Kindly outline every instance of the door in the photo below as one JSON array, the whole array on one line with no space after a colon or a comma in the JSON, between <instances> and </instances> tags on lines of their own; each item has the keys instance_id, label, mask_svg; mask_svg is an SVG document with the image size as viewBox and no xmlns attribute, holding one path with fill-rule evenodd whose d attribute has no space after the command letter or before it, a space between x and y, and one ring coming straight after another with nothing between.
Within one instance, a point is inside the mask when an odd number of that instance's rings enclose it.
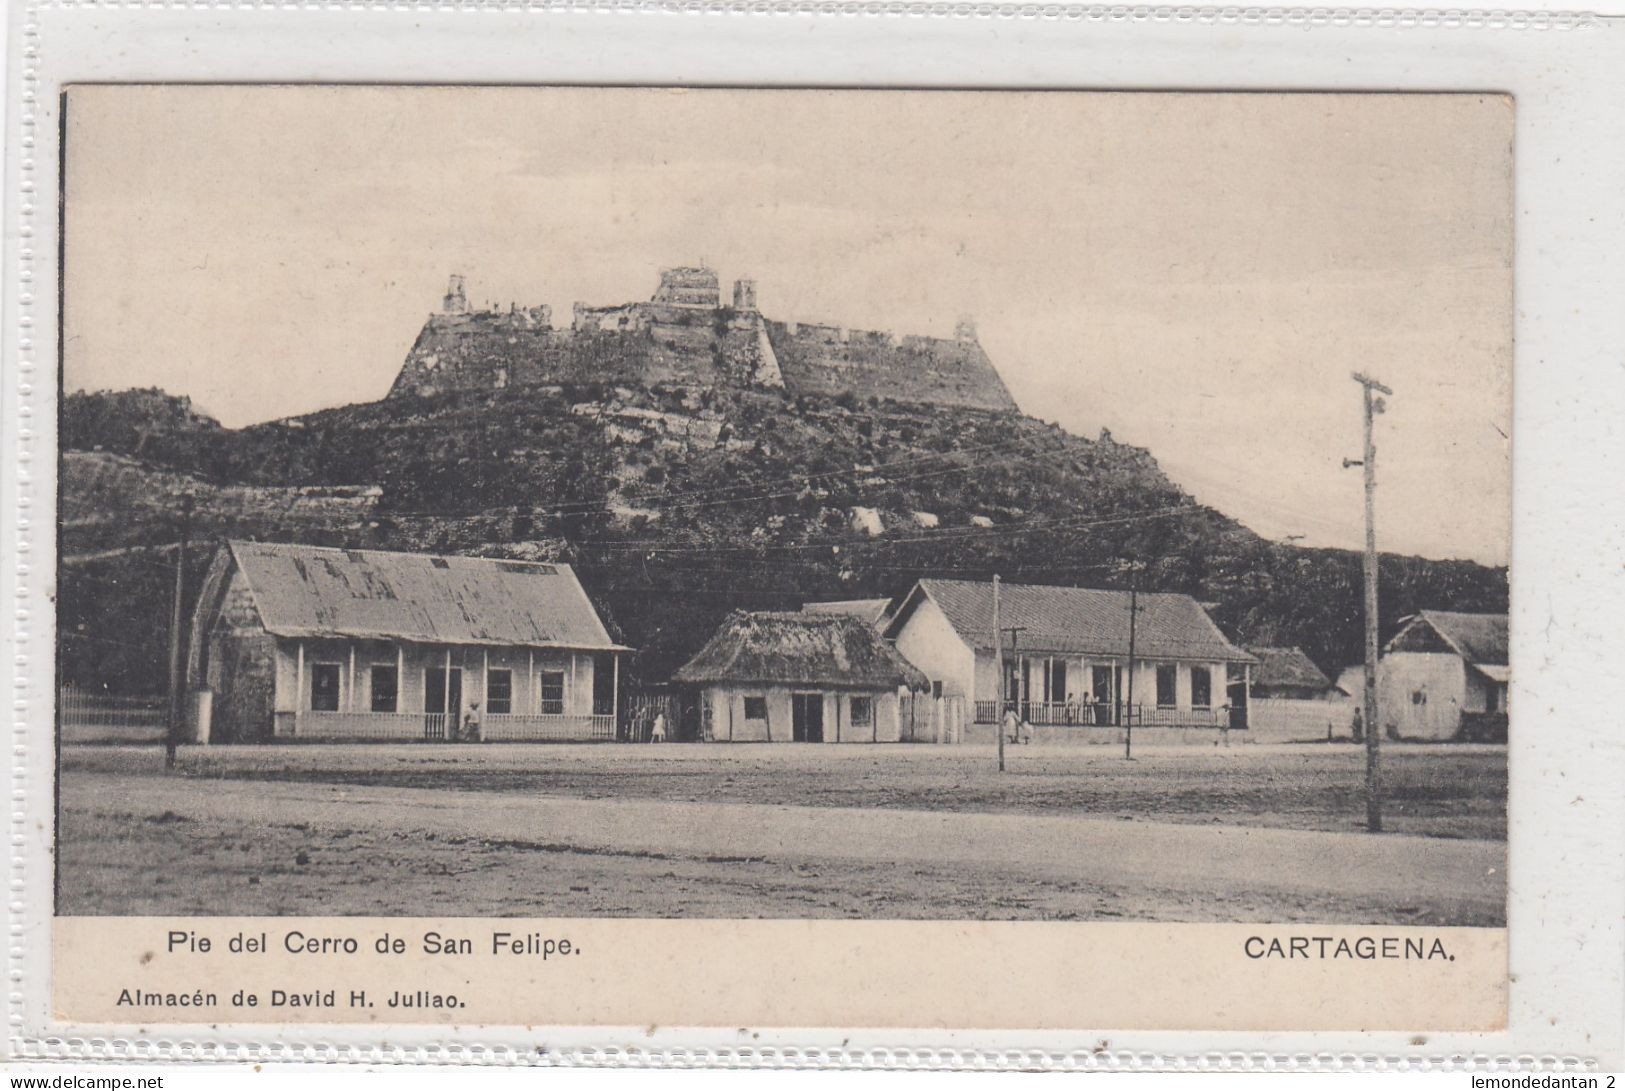
<instances>
[{"instance_id":1,"label":"door","mask_svg":"<svg viewBox=\"0 0 1625 1091\"><path fill-rule=\"evenodd\" d=\"M462 704L462 669L457 667L451 668L449 674L449 693L447 669L443 667L431 667L424 670L424 688L425 736L436 740L455 736L453 728L461 714Z\"/></svg>"},{"instance_id":2,"label":"door","mask_svg":"<svg viewBox=\"0 0 1625 1091\"><path fill-rule=\"evenodd\" d=\"M821 694L813 693L791 694L792 712L792 740L798 742L823 742L823 698Z\"/></svg>"},{"instance_id":3,"label":"door","mask_svg":"<svg viewBox=\"0 0 1625 1091\"><path fill-rule=\"evenodd\" d=\"M1116 684L1120 682L1121 669L1108 665L1093 665L1091 672L1091 693L1094 701L1093 722L1100 725L1114 724L1118 722L1115 705L1117 688Z\"/></svg>"},{"instance_id":4,"label":"door","mask_svg":"<svg viewBox=\"0 0 1625 1091\"><path fill-rule=\"evenodd\" d=\"M1247 708L1248 688L1245 679L1228 682L1229 720L1229 729L1234 730L1247 730Z\"/></svg>"}]
</instances>

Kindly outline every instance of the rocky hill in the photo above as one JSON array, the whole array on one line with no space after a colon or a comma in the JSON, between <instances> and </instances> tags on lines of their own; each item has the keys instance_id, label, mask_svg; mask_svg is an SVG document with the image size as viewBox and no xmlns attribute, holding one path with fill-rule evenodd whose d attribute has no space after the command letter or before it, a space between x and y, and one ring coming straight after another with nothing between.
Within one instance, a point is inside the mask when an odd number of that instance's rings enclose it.
<instances>
[{"instance_id":1,"label":"rocky hill","mask_svg":"<svg viewBox=\"0 0 1625 1091\"><path fill-rule=\"evenodd\" d=\"M128 690L161 687L177 510L183 493L194 496L194 542L225 536L570 560L622 639L640 650L631 671L645 681L663 680L733 607L795 607L805 600L900 594L921 574L1109 586L1185 591L1213 604L1219 622L1244 642L1299 645L1330 671L1361 656L1359 555L1273 544L1192 499L1166 478L1149 452L1101 436L1086 440L1016 413L754 387L535 383L521 388L392 397L238 430L223 430L178 399L142 394L72 394L64 402L60 611L65 678ZM1389 555L1382 560L1384 622L1424 607L1499 611L1507 606L1506 570ZM206 558L193 551L193 583Z\"/></svg>"}]
</instances>

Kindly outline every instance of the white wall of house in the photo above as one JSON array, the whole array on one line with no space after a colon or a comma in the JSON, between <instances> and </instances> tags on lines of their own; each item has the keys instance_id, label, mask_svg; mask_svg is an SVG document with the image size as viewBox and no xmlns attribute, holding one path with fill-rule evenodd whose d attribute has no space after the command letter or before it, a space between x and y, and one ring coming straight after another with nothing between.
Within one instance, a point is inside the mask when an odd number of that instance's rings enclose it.
<instances>
[{"instance_id":1,"label":"white wall of house","mask_svg":"<svg viewBox=\"0 0 1625 1091\"><path fill-rule=\"evenodd\" d=\"M1392 652L1381 658L1378 673L1379 708L1385 731L1391 724L1402 738L1425 739L1452 739L1459 731L1461 712L1473 710L1468 707L1467 667L1460 657L1452 653Z\"/></svg>"},{"instance_id":2,"label":"white wall of house","mask_svg":"<svg viewBox=\"0 0 1625 1091\"><path fill-rule=\"evenodd\" d=\"M970 697L977 685L975 655L933 600L922 596L896 637L896 648L903 657L922 671L935 683L941 683L942 695Z\"/></svg>"},{"instance_id":3,"label":"white wall of house","mask_svg":"<svg viewBox=\"0 0 1625 1091\"><path fill-rule=\"evenodd\" d=\"M1464 712L1506 712L1508 707L1507 702L1507 685L1491 680L1474 669L1467 669L1465 676L1466 688L1465 693Z\"/></svg>"},{"instance_id":4,"label":"white wall of house","mask_svg":"<svg viewBox=\"0 0 1625 1091\"><path fill-rule=\"evenodd\" d=\"M1262 698L1255 696L1249 704L1247 742L1304 742L1330 739L1347 740L1352 738L1354 712L1358 702L1351 698L1332 699Z\"/></svg>"},{"instance_id":5,"label":"white wall of house","mask_svg":"<svg viewBox=\"0 0 1625 1091\"><path fill-rule=\"evenodd\" d=\"M591 653L548 649L451 647L380 641L284 638L278 641L276 672L276 712L311 711L314 675L318 664L337 665L339 677L339 712L373 712L373 666L394 667L398 671L396 713L440 712L441 707L426 708L425 672L451 667L462 672L461 708L451 710L460 713L477 699L483 712L489 714L489 681L492 671L508 670L511 677L511 713L538 714L544 712L545 672L563 676L563 715L588 715L592 712L594 657Z\"/></svg>"},{"instance_id":6,"label":"white wall of house","mask_svg":"<svg viewBox=\"0 0 1625 1091\"><path fill-rule=\"evenodd\" d=\"M711 714L711 740L718 742L794 742L793 694L816 693L821 699L823 738L825 744L880 742L895 742L900 740L899 704L897 691L859 691L777 686L722 685L703 687L702 696ZM869 724L854 722L853 698L868 699L871 712ZM747 698L760 698L765 706L766 717L747 717Z\"/></svg>"}]
</instances>

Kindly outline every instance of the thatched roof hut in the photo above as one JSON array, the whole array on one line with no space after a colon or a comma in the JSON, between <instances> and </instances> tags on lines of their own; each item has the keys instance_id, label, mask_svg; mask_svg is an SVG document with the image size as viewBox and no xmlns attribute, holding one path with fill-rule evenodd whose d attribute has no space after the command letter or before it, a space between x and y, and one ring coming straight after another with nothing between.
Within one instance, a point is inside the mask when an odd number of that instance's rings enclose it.
<instances>
[{"instance_id":1,"label":"thatched roof hut","mask_svg":"<svg viewBox=\"0 0 1625 1091\"><path fill-rule=\"evenodd\" d=\"M885 690L905 686L915 690L928 688L928 678L887 643L871 624L850 615L795 612L735 612L729 615L705 646L673 675L676 682L688 684L746 684L812 686L845 689Z\"/></svg>"},{"instance_id":2,"label":"thatched roof hut","mask_svg":"<svg viewBox=\"0 0 1625 1091\"><path fill-rule=\"evenodd\" d=\"M1299 647L1248 646L1245 650L1257 659L1259 664L1252 674L1252 691L1255 696L1266 697L1274 696L1304 698L1341 697L1341 691Z\"/></svg>"}]
</instances>

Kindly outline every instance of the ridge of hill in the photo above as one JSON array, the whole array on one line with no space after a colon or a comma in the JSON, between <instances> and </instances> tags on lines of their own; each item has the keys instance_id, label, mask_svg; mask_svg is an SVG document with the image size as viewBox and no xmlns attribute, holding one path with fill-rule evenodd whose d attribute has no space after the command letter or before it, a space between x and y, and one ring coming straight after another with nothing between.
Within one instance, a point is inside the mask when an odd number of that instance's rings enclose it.
<instances>
[{"instance_id":1,"label":"ridge of hill","mask_svg":"<svg viewBox=\"0 0 1625 1091\"><path fill-rule=\"evenodd\" d=\"M1166 477L1149 452L1102 435L1090 440L1011 412L758 388L539 383L518 388L392 397L236 430L219 428L178 399L155 405L151 394L72 394L62 402L61 623L64 679L125 689L160 687L177 510L182 493L195 496L194 541L229 535L327 544L571 561L617 637L639 649L631 673L646 682L666 679L732 608L794 608L809 600L899 595L923 575L1118 587L1134 577L1144 589L1186 592L1209 604L1226 633L1243 642L1300 646L1329 672L1360 657L1361 609L1359 554L1271 543L1187 495ZM1382 560L1384 626L1421 607L1497 611L1507 608L1506 569L1385 554Z\"/></svg>"}]
</instances>

